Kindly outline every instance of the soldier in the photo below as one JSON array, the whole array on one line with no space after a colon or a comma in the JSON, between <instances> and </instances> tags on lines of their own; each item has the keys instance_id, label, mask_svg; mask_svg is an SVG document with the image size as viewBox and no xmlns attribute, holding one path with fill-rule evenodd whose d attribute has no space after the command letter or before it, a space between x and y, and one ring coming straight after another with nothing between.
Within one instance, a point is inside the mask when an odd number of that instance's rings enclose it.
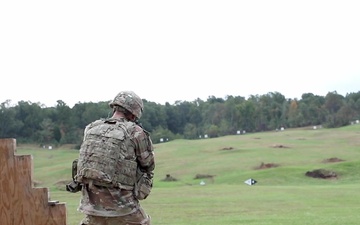
<instances>
[{"instance_id":1,"label":"soldier","mask_svg":"<svg viewBox=\"0 0 360 225\"><path fill-rule=\"evenodd\" d=\"M150 216L146 214L139 201L144 199L149 195L152 188L155 163L153 145L149 134L137 122L141 117L143 110L143 102L133 91L121 91L109 105L113 111L112 117L108 119L99 119L87 125L84 131L84 138L80 149L75 180L82 185L80 204L78 210L85 214L85 218L81 221L80 225L150 225Z\"/></svg>"}]
</instances>

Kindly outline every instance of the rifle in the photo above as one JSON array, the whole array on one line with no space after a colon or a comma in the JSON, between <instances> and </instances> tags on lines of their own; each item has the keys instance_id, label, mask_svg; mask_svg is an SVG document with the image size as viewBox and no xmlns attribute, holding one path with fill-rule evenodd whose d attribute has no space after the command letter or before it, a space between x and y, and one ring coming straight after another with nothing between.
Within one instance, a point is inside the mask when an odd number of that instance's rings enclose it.
<instances>
[{"instance_id":1,"label":"rifle","mask_svg":"<svg viewBox=\"0 0 360 225\"><path fill-rule=\"evenodd\" d=\"M72 163L72 181L68 184L66 184L66 191L73 193L79 192L81 190L82 186L82 185L75 180L75 177L77 173L77 167L78 159L75 159Z\"/></svg>"}]
</instances>

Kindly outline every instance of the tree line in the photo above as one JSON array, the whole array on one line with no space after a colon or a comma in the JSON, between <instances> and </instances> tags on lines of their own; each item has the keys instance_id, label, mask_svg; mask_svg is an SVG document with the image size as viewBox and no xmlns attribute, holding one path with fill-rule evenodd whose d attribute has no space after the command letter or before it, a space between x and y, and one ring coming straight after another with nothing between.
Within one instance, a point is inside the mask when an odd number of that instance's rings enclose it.
<instances>
[{"instance_id":1,"label":"tree line","mask_svg":"<svg viewBox=\"0 0 360 225\"><path fill-rule=\"evenodd\" d=\"M197 139L206 136L211 138L234 134L275 130L282 128L292 128L319 125L330 128L345 126L360 118L360 91L343 96L335 92L328 92L326 96L320 96L309 93L302 94L301 99L290 99L278 92L272 92L262 95L252 95L246 99L240 96L226 96L226 98L218 98L210 95L206 101L199 99L192 101L178 101L173 104L166 103L163 105L143 99L144 105L144 112L140 121L142 125L150 134L154 143L182 138L187 139ZM106 118L112 115L109 106L109 102L87 103L77 103L72 108L60 99L55 107L46 107L40 103L34 103L27 101L20 101L15 105L11 105L11 99L0 104L0 138L16 138L19 143L35 143L41 145L51 145L56 146L66 144L75 144L78 148L83 138L83 130L88 123L100 118Z\"/></svg>"}]
</instances>

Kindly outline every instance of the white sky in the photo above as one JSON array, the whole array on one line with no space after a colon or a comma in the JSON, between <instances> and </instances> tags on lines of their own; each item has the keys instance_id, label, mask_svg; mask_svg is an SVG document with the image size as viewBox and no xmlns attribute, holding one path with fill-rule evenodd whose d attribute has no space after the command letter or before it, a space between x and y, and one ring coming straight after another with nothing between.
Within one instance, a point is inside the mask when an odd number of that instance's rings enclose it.
<instances>
[{"instance_id":1,"label":"white sky","mask_svg":"<svg viewBox=\"0 0 360 225\"><path fill-rule=\"evenodd\" d=\"M304 1L274 0L246 1L208 0L119 1L68 0L58 1L14 1L0 1L0 104L9 98L14 104L21 100L42 103L48 106L55 106L57 100L61 100L71 107L78 102L95 102L111 100L120 90L133 90L142 98L162 104L166 102L173 104L176 100L192 101L198 98L205 100L210 96L224 98L228 95L238 96L261 95L270 92L279 92L287 98L300 98L304 92L324 96L331 91L335 91L344 96L348 93L360 91L360 1L318 1L314 0Z\"/></svg>"}]
</instances>

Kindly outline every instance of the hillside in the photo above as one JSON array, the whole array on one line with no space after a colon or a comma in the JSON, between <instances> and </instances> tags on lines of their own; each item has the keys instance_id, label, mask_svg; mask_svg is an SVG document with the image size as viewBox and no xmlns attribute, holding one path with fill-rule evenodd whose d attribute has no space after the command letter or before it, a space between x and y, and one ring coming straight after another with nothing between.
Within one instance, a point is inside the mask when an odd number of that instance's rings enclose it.
<instances>
[{"instance_id":1,"label":"hillside","mask_svg":"<svg viewBox=\"0 0 360 225\"><path fill-rule=\"evenodd\" d=\"M177 140L155 145L156 159L155 181L152 193L142 204L153 219L155 225L216 225L220 224L233 225L243 224L272 225L295 225L312 224L321 225L358 224L358 203L360 199L359 185L360 179L360 125L354 125L335 129L322 129L314 130L310 128L292 129L276 132L252 133L210 139L192 140ZM80 197L79 193L74 194L64 191L64 184L70 180L72 160L77 157L78 151L64 148L48 150L26 146L18 146L17 154L32 154L34 159L34 176L37 186L45 186L50 188L52 198L67 203L69 225L76 225L83 215L76 211ZM312 178L304 174L318 169L323 169L337 175L328 179ZM251 187L243 182L251 177L259 182ZM173 182L163 181L168 175L178 180ZM205 177L200 179L193 179L200 175ZM205 181L205 185L199 184Z\"/></svg>"}]
</instances>

